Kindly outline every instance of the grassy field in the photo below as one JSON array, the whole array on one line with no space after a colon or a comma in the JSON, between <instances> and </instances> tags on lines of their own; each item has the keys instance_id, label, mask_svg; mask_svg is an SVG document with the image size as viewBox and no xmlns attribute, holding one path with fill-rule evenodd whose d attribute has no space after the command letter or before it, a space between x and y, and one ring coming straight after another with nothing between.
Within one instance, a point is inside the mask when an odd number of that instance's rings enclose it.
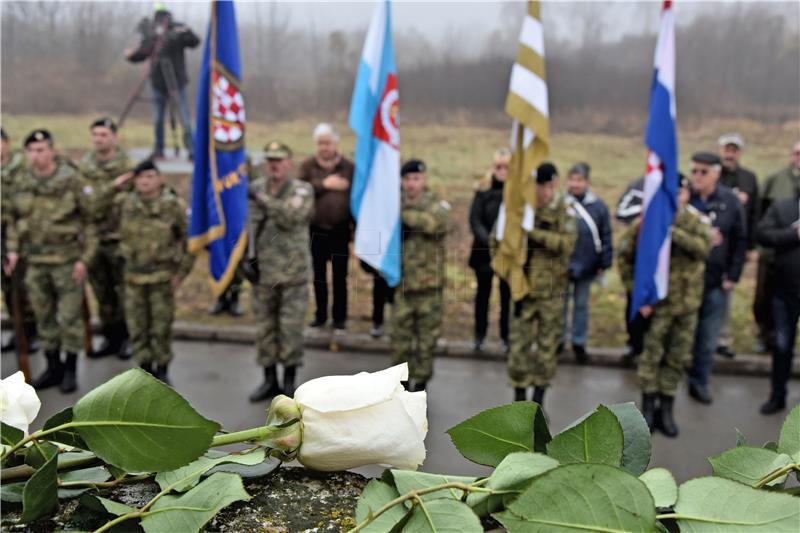
<instances>
[{"instance_id":1,"label":"grassy field","mask_svg":"<svg viewBox=\"0 0 800 533\"><path fill-rule=\"evenodd\" d=\"M475 181L488 168L493 150L507 143L508 131L466 124L402 124L403 158L418 157L427 162L433 188L452 204L452 229L448 238L447 309L444 330L448 338L470 339L472 335L472 300L476 286L473 273L466 265L472 238L468 227L467 216ZM643 172L645 152L641 138L579 133L557 133L551 139L551 159L564 172L573 162L586 161L592 166L592 186L612 209L628 182ZM682 167L687 168L690 154L697 150L715 150L718 134L734 130L741 132L749 142L742 162L762 179L787 164L790 145L800 134L800 124L768 125L745 122L714 122L682 128L679 132ZM625 299L616 271L608 272L606 288L595 285L592 290L590 344L598 346L621 346L625 339L623 318ZM87 128L94 116L44 116L4 115L2 124L17 143L32 128L45 127L51 130L60 149L76 158L91 144ZM270 123L248 123L248 147L256 150L272 139L280 139L292 146L299 160L311 153L313 120ZM230 323L232 318L210 318L205 311L212 299L206 282L207 265L201 257L179 295L178 318L223 324ZM751 308L753 290L754 264L749 263L734 300L734 321L735 347L741 351L750 351L754 330ZM350 329L363 332L370 327L371 278L363 273L354 257L350 265ZM150 146L152 133L148 121L130 120L121 133L121 141L127 147ZM342 147L345 154L353 155L354 137L345 124L337 124L343 134ZM177 189L188 196L189 180L187 176L170 176L170 180ZM496 337L497 327L493 322L489 336ZM246 290L243 299L249 311L249 294ZM615 236L622 228L615 223ZM253 321L249 312L244 320ZM499 306L493 305L495 316Z\"/></svg>"}]
</instances>

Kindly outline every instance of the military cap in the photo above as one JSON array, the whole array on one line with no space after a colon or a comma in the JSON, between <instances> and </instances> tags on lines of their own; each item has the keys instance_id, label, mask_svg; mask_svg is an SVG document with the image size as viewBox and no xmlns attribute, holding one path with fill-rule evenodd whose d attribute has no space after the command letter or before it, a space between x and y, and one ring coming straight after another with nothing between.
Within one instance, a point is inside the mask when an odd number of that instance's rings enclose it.
<instances>
[{"instance_id":1,"label":"military cap","mask_svg":"<svg viewBox=\"0 0 800 533\"><path fill-rule=\"evenodd\" d=\"M90 126L90 130L96 127L105 127L109 129L116 134L117 130L117 126L115 122L111 118L107 117L102 117L95 120Z\"/></svg>"},{"instance_id":2,"label":"military cap","mask_svg":"<svg viewBox=\"0 0 800 533\"><path fill-rule=\"evenodd\" d=\"M264 147L265 153L265 157L268 159L279 159L279 160L291 158L292 156L292 152L290 148L285 144L278 141L271 141Z\"/></svg>"},{"instance_id":3,"label":"military cap","mask_svg":"<svg viewBox=\"0 0 800 533\"><path fill-rule=\"evenodd\" d=\"M715 154L708 152L697 152L693 154L691 160L698 163L709 165L720 165L721 161L719 157Z\"/></svg>"},{"instance_id":4,"label":"military cap","mask_svg":"<svg viewBox=\"0 0 800 533\"><path fill-rule=\"evenodd\" d=\"M25 147L35 142L47 141L48 140L52 141L52 136L48 130L42 129L38 129L31 132L26 138L24 142Z\"/></svg>"},{"instance_id":5,"label":"military cap","mask_svg":"<svg viewBox=\"0 0 800 533\"><path fill-rule=\"evenodd\" d=\"M420 160L416 159L412 159L404 163L401 169L401 177L409 173L424 173L426 170L426 166L424 162Z\"/></svg>"},{"instance_id":6,"label":"military cap","mask_svg":"<svg viewBox=\"0 0 800 533\"><path fill-rule=\"evenodd\" d=\"M154 170L159 173L159 170L152 159L146 159L137 164L135 168L133 169L133 173L134 177L140 174L150 170Z\"/></svg>"},{"instance_id":7,"label":"military cap","mask_svg":"<svg viewBox=\"0 0 800 533\"><path fill-rule=\"evenodd\" d=\"M9 138L7 134L3 128L0 128L0 138L2 138L2 140L9 140Z\"/></svg>"},{"instance_id":8,"label":"military cap","mask_svg":"<svg viewBox=\"0 0 800 533\"><path fill-rule=\"evenodd\" d=\"M537 168L536 175L536 184L542 184L547 183L553 181L558 175L558 171L556 167L552 163L548 162L544 162Z\"/></svg>"},{"instance_id":9,"label":"military cap","mask_svg":"<svg viewBox=\"0 0 800 533\"><path fill-rule=\"evenodd\" d=\"M568 174L579 174L589 180L591 168L588 163L582 162L578 162L571 167Z\"/></svg>"},{"instance_id":10,"label":"military cap","mask_svg":"<svg viewBox=\"0 0 800 533\"><path fill-rule=\"evenodd\" d=\"M738 147L736 148L743 149L745 146L745 142L742 136L739 133L734 132L730 133L726 133L719 137L718 144L721 148L728 145L734 145Z\"/></svg>"}]
</instances>

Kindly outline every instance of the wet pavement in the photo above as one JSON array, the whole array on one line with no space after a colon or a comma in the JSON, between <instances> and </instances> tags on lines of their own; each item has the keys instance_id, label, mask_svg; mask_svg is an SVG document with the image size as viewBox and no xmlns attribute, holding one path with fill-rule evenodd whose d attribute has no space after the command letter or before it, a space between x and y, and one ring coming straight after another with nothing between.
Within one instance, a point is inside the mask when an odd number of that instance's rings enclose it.
<instances>
[{"instance_id":1,"label":"wet pavement","mask_svg":"<svg viewBox=\"0 0 800 533\"><path fill-rule=\"evenodd\" d=\"M676 417L682 434L676 439L668 439L659 434L654 435L652 466L664 466L671 470L679 481L710 474L707 458L736 445L736 427L756 446L777 438L784 414L767 417L758 414L758 407L768 395L768 379L763 377L727 376L714 375L712 379L713 406L703 406L689 399L684 388L680 391L675 403ZM262 375L255 363L255 348L249 345L221 343L175 342L175 359L170 369L170 377L175 387L201 413L232 431L253 427L264 421L266 404L250 404L246 397L260 382ZM445 432L450 427L484 409L506 403L512 396L506 382L505 365L495 360L449 358L437 358L434 378L429 384L428 412L430 428L426 442L428 456L422 470L454 474L481 475L488 470L461 458ZM556 433L600 403L609 404L639 399L634 372L630 370L562 365L545 399L551 432ZM49 417L107 379L133 366L132 362L111 358L92 360L82 358L79 363L79 391L64 396L56 389L41 391L42 409L32 428L37 429ZM306 353L306 363L299 371L299 382L320 376L379 370L389 365L388 355L308 349ZM14 354L2 354L2 377L17 371ZM790 387L789 406L800 403L800 389L794 381ZM38 354L31 356L32 373L36 374L43 368L44 358ZM358 471L377 476L381 468L365 468Z\"/></svg>"}]
</instances>

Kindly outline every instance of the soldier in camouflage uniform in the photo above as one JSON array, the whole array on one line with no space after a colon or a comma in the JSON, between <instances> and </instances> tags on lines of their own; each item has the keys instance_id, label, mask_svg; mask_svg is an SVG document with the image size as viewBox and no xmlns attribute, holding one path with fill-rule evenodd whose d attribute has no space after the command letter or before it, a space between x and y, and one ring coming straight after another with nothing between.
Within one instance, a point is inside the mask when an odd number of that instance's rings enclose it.
<instances>
[{"instance_id":1,"label":"soldier in camouflage uniform","mask_svg":"<svg viewBox=\"0 0 800 533\"><path fill-rule=\"evenodd\" d=\"M510 326L510 351L508 363L508 373L513 387L515 401L525 401L527 387L534 386L532 400L542 405L545 391L556 372L556 351L563 326L563 299L568 283L567 270L577 237L575 220L557 187L558 173L556 167L549 163L543 163L536 171L536 205L533 229L527 233L528 245L528 257L525 267L527 274L529 292L524 298L516 303ZM536 341L536 352L531 354L531 346Z\"/></svg>"},{"instance_id":2,"label":"soldier in camouflage uniform","mask_svg":"<svg viewBox=\"0 0 800 533\"><path fill-rule=\"evenodd\" d=\"M10 146L10 140L5 131L0 128L0 135L2 139L2 148L0 155L2 166L2 194L0 195L2 222L0 226L0 246L4 264L6 260L6 246L7 230L13 222L11 215L11 202L13 186L18 174L24 170L26 162L24 152L20 150L12 150ZM35 320L24 286L25 266L24 254L22 252L12 275L7 277L2 271L2 291L7 312L13 317L16 311L14 303L14 292L18 295L18 302L22 309L23 325L28 341L28 348L30 352L37 351ZM15 350L17 346L15 334L11 333L7 342L2 345L2 352Z\"/></svg>"},{"instance_id":3,"label":"soldier in camouflage uniform","mask_svg":"<svg viewBox=\"0 0 800 533\"><path fill-rule=\"evenodd\" d=\"M119 196L131 190L131 165L124 151L117 144L117 125L109 118L100 118L92 123L90 127L94 149L86 154L81 161L79 167L85 181L84 188L91 193L92 202L90 207L91 221L95 227L99 242L98 250L89 268L89 281L99 305L99 314L104 340L100 348L89 353L89 357L97 358L115 354L126 359L128 333L125 324L123 301L124 294L122 258L119 251Z\"/></svg>"},{"instance_id":4,"label":"soldier in camouflage uniform","mask_svg":"<svg viewBox=\"0 0 800 533\"><path fill-rule=\"evenodd\" d=\"M445 244L450 206L427 188L427 176L424 162L410 159L401 169L402 189L402 276L400 289L395 296L393 329L391 335L393 364L409 362L410 391L423 391L433 372L433 361L436 344L440 335L443 315L443 290L445 283Z\"/></svg>"},{"instance_id":5,"label":"soldier in camouflage uniform","mask_svg":"<svg viewBox=\"0 0 800 533\"><path fill-rule=\"evenodd\" d=\"M124 195L118 200L120 217L119 230L121 255L124 261L125 313L132 351L140 367L168 384L167 369L172 357L171 332L175 309L175 293L181 282L191 270L195 258L187 250L188 225L185 202L164 184L162 176L151 159L140 163L133 171L135 190Z\"/></svg>"},{"instance_id":6,"label":"soldier in camouflage uniform","mask_svg":"<svg viewBox=\"0 0 800 533\"><path fill-rule=\"evenodd\" d=\"M311 269L309 249L309 222L314 208L314 191L308 183L288 177L292 163L290 147L274 140L266 146L266 176L251 174L249 197L251 224L258 259L259 281L253 285L253 310L259 325L257 345L257 361L264 369L264 382L249 396L250 402L257 402L281 393L294 396L296 369L302 363L303 349L303 326L308 306L308 285ZM282 363L284 371L282 387L278 384L277 363Z\"/></svg>"},{"instance_id":7,"label":"soldier in camouflage uniform","mask_svg":"<svg viewBox=\"0 0 800 533\"><path fill-rule=\"evenodd\" d=\"M642 391L642 412L651 431L657 428L670 438L678 435L678 429L673 419L672 404L679 384L683 378L685 365L691 360L691 353L703 290L703 276L706 258L710 250L711 238L709 219L687 203L690 196L688 182L684 178L679 194L679 207L672 226L672 242L667 297L653 306L644 306L640 311L644 317L651 317L651 324L645 335L644 346L638 365L638 377ZM627 230L620 243L618 264L620 276L626 287L632 291L637 240L641 219L637 219Z\"/></svg>"},{"instance_id":8,"label":"soldier in camouflage uniform","mask_svg":"<svg viewBox=\"0 0 800 533\"><path fill-rule=\"evenodd\" d=\"M47 358L47 370L32 383L37 390L58 385L64 393L76 390L76 369L77 357L83 346L83 328L82 313L84 294L84 280L97 246L97 240L88 221L87 206L92 199L83 188L79 172L68 160L56 157L52 136L45 130L35 130L25 140L26 155L29 165L19 176L10 192L10 214L13 220L7 240L8 254L7 271L12 272L17 264L20 250L24 250L29 260L25 280L38 327L40 340ZM63 348L66 354L66 362L61 362L60 353Z\"/></svg>"}]
</instances>

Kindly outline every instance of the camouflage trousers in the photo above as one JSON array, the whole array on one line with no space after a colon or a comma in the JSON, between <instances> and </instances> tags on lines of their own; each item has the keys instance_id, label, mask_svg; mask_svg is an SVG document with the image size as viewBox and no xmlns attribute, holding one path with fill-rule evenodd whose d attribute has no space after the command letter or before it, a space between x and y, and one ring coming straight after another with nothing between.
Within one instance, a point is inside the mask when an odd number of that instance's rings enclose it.
<instances>
[{"instance_id":1,"label":"camouflage trousers","mask_svg":"<svg viewBox=\"0 0 800 533\"><path fill-rule=\"evenodd\" d=\"M141 284L126 283L124 301L126 322L129 333L129 342L133 356L138 363L149 363L166 364L170 362L173 357L171 342L172 336L172 327L175 311L175 301L171 283L164 282Z\"/></svg>"},{"instance_id":2,"label":"camouflage trousers","mask_svg":"<svg viewBox=\"0 0 800 533\"><path fill-rule=\"evenodd\" d=\"M16 311L14 307L14 290L19 290L19 300L22 307L23 324L27 327L26 331L30 331L35 324L35 319L25 285L25 275L27 268L25 259L20 257L16 266L11 276L7 276L4 271L0 270L2 277L1 281L3 297L7 313L13 318Z\"/></svg>"},{"instance_id":3,"label":"camouflage trousers","mask_svg":"<svg viewBox=\"0 0 800 533\"><path fill-rule=\"evenodd\" d=\"M123 263L118 243L112 242L105 242L100 244L93 260L88 266L89 281L98 304L100 321L103 327L124 323L125 319L124 312L124 296L125 288L123 282Z\"/></svg>"},{"instance_id":4,"label":"camouflage trousers","mask_svg":"<svg viewBox=\"0 0 800 533\"><path fill-rule=\"evenodd\" d=\"M649 329L645 335L643 351L639 359L637 373L642 392L647 393L659 392L665 395L674 396L684 374L684 368L691 359L691 352L699 313L693 312L676 315L671 315L662 308L656 307L653 312Z\"/></svg>"},{"instance_id":5,"label":"camouflage trousers","mask_svg":"<svg viewBox=\"0 0 800 533\"><path fill-rule=\"evenodd\" d=\"M264 367L272 366L279 362L286 366L296 366L302 364L303 348L303 328L308 306L309 291L307 283L267 285L260 283L253 287L253 311L256 317L258 326L257 339L257 363Z\"/></svg>"},{"instance_id":6,"label":"camouflage trousers","mask_svg":"<svg viewBox=\"0 0 800 533\"><path fill-rule=\"evenodd\" d=\"M440 289L416 292L398 291L395 296L393 324L391 337L392 353L392 364L408 363L410 378L416 381L428 381L433 373L433 362L437 341L440 336L443 316L443 295Z\"/></svg>"},{"instance_id":7,"label":"camouflage trousers","mask_svg":"<svg viewBox=\"0 0 800 533\"><path fill-rule=\"evenodd\" d=\"M557 366L556 352L563 325L563 296L559 295L551 298L539 298L528 296L516 303L510 326L510 352L508 360L508 373L512 386L517 387L537 386L547 387L555 374ZM532 353L531 348L535 340L537 350Z\"/></svg>"},{"instance_id":8,"label":"camouflage trousers","mask_svg":"<svg viewBox=\"0 0 800 533\"><path fill-rule=\"evenodd\" d=\"M77 284L72 278L74 263L68 263L56 265L28 264L25 278L25 283L37 323L40 344L45 351L52 351L62 349L68 352L79 353L83 348L84 331L83 314L84 284Z\"/></svg>"}]
</instances>

